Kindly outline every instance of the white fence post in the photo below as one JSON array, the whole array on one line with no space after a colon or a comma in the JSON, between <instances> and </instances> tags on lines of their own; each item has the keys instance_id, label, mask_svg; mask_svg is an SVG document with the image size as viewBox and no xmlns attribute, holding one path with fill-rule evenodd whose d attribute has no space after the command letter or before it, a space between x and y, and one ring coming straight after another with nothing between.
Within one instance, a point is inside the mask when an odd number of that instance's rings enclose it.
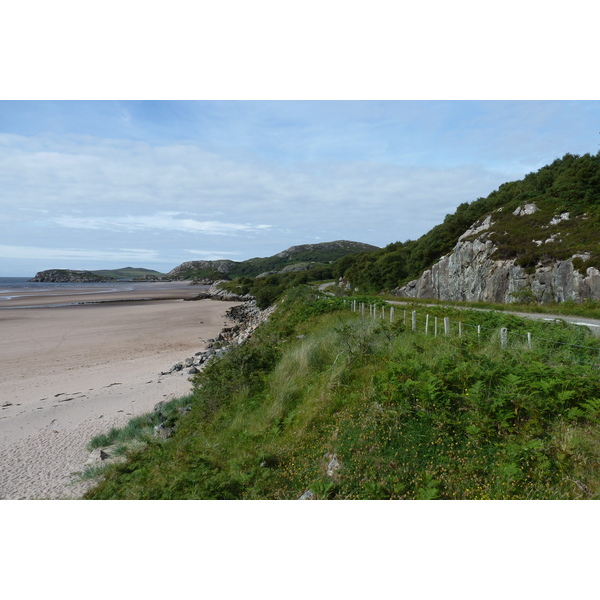
<instances>
[{"instance_id":1,"label":"white fence post","mask_svg":"<svg viewBox=\"0 0 600 600\"><path fill-rule=\"evenodd\" d=\"M417 315L417 311L413 309L412 314L412 331L415 332L417 328L417 318L416 320Z\"/></svg>"},{"instance_id":2,"label":"white fence post","mask_svg":"<svg viewBox=\"0 0 600 600\"><path fill-rule=\"evenodd\" d=\"M393 305L390 309L390 323L393 323L394 321L394 309Z\"/></svg>"},{"instance_id":3,"label":"white fence post","mask_svg":"<svg viewBox=\"0 0 600 600\"><path fill-rule=\"evenodd\" d=\"M438 316L434 317L434 337L437 337L438 331Z\"/></svg>"},{"instance_id":4,"label":"white fence post","mask_svg":"<svg viewBox=\"0 0 600 600\"><path fill-rule=\"evenodd\" d=\"M532 349L532 336L531 332L527 332L527 340L528 348L531 349Z\"/></svg>"},{"instance_id":5,"label":"white fence post","mask_svg":"<svg viewBox=\"0 0 600 600\"><path fill-rule=\"evenodd\" d=\"M425 330L425 334L428 334L429 326L429 314L426 315Z\"/></svg>"},{"instance_id":6,"label":"white fence post","mask_svg":"<svg viewBox=\"0 0 600 600\"><path fill-rule=\"evenodd\" d=\"M501 348L504 349L507 347L508 332L507 328L504 327L500 329Z\"/></svg>"},{"instance_id":7,"label":"white fence post","mask_svg":"<svg viewBox=\"0 0 600 600\"><path fill-rule=\"evenodd\" d=\"M444 317L444 329L445 335L449 335L450 331L450 321L449 317Z\"/></svg>"}]
</instances>

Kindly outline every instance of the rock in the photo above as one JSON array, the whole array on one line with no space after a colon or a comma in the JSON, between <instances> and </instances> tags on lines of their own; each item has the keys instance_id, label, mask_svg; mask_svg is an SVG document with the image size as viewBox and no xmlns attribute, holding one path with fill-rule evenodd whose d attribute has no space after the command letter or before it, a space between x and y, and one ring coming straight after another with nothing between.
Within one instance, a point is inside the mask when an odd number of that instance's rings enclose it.
<instances>
[{"instance_id":1,"label":"rock","mask_svg":"<svg viewBox=\"0 0 600 600\"><path fill-rule=\"evenodd\" d=\"M311 491L313 490L308 489L297 499L300 500L316 500L317 496Z\"/></svg>"},{"instance_id":2,"label":"rock","mask_svg":"<svg viewBox=\"0 0 600 600\"><path fill-rule=\"evenodd\" d=\"M188 370L188 374L196 374L200 372L197 368L198 367L193 366Z\"/></svg>"},{"instance_id":3,"label":"rock","mask_svg":"<svg viewBox=\"0 0 600 600\"><path fill-rule=\"evenodd\" d=\"M522 295L530 291L539 302L592 299L600 299L600 272L594 267L588 267L583 275L574 265L572 260L579 258L585 262L586 253L576 254L566 260L557 260L548 264L538 264L533 273L528 273L525 268L517 264L516 259L499 260L492 258L496 248L492 240L487 238L487 232L475 224L465 233L479 231L477 237L462 235L451 253L442 257L419 277L393 292L397 296L412 298L427 298L456 301L506 303L515 302ZM518 214L531 214L533 205L525 205ZM559 242L554 235L547 239L546 243Z\"/></svg>"},{"instance_id":4,"label":"rock","mask_svg":"<svg viewBox=\"0 0 600 600\"><path fill-rule=\"evenodd\" d=\"M156 436L161 439L165 440L169 438L173 433L174 429L171 427L167 427L162 423L154 427L154 431Z\"/></svg>"},{"instance_id":5,"label":"rock","mask_svg":"<svg viewBox=\"0 0 600 600\"><path fill-rule=\"evenodd\" d=\"M336 454L326 454L325 457L329 461L327 467L327 476L332 478L336 477L341 467L341 463L338 459Z\"/></svg>"},{"instance_id":6,"label":"rock","mask_svg":"<svg viewBox=\"0 0 600 600\"><path fill-rule=\"evenodd\" d=\"M522 216L534 214L538 210L537 206L533 203L527 203L523 207L519 206L514 212L513 210L513 215L518 216Z\"/></svg>"}]
</instances>

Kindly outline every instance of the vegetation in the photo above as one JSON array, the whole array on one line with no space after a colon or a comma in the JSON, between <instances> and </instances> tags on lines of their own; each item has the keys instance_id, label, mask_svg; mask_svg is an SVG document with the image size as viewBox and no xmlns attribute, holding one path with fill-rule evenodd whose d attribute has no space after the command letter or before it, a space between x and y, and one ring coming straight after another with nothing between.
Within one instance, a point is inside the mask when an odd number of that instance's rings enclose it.
<instances>
[{"instance_id":1,"label":"vegetation","mask_svg":"<svg viewBox=\"0 0 600 600\"><path fill-rule=\"evenodd\" d=\"M453 214L446 216L443 222L415 241L396 242L376 251L347 256L334 263L334 277L345 277L364 292L374 292L394 289L417 277L444 255L450 252L460 237L474 223L492 212L494 224L490 230L490 238L499 246L495 256L500 259L516 258L520 265L532 269L536 264L569 258L577 253L589 252L591 256L586 260L580 259L577 265L582 271L591 265L600 268L600 239L597 234L600 227L600 154L578 156L569 154L534 173L530 173L522 180L504 184L485 198L461 204ZM540 211L528 216L516 216L512 214L515 209L528 203L535 203ZM553 217L569 212L569 219L549 225ZM553 237L553 242L544 242Z\"/></svg>"},{"instance_id":2,"label":"vegetation","mask_svg":"<svg viewBox=\"0 0 600 600\"><path fill-rule=\"evenodd\" d=\"M90 271L93 273L100 276L109 277L120 280L142 279L147 278L164 278L165 274L157 271L143 268L126 267L124 268L109 270L102 270Z\"/></svg>"},{"instance_id":3,"label":"vegetation","mask_svg":"<svg viewBox=\"0 0 600 600\"><path fill-rule=\"evenodd\" d=\"M196 376L188 414L170 411L177 422L173 436L164 441L142 432L144 447L130 449L125 463L108 466L97 486L86 494L86 498L193 499L295 499L309 489L320 499L409 499L600 498L600 380L597 369L600 361L600 340L591 337L585 328L558 323L530 323L506 314L428 307L431 318L449 316L453 322L451 335L424 334L422 322L417 333L404 324L403 312L397 308L394 322L381 316L381 299L372 299L380 306L375 317L350 310L350 300L325 296L307 285L290 289L273 315L246 343L231 350ZM502 351L498 342L498 327L509 327L509 346ZM532 348L527 345L526 331L533 332ZM462 337L455 333L458 320L462 323Z\"/></svg>"},{"instance_id":4,"label":"vegetation","mask_svg":"<svg viewBox=\"0 0 600 600\"><path fill-rule=\"evenodd\" d=\"M262 258L254 258L239 262L229 260L211 261L192 261L184 263L169 273L170 276L180 279L200 279L210 277L221 279L248 277L254 277L272 271L280 271L285 268L299 263L311 263L311 269L317 269L328 265L332 262L347 255L375 249L376 247L364 243L348 241L336 241L316 244L310 244L292 247L274 256Z\"/></svg>"}]
</instances>

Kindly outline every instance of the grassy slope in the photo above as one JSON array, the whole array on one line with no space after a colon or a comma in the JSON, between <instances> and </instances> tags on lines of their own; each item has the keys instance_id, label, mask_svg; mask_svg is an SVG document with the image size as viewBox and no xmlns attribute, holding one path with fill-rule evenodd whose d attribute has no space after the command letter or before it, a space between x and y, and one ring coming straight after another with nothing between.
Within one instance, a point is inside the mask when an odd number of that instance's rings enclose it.
<instances>
[{"instance_id":1,"label":"grassy slope","mask_svg":"<svg viewBox=\"0 0 600 600\"><path fill-rule=\"evenodd\" d=\"M303 287L293 291L267 325L261 326L252 339L215 362L196 378L190 413L181 417L174 436L163 442L150 438L146 449L133 451L125 464L112 466L99 486L87 494L87 498L298 498L308 487L321 498L593 498L600 497L600 431L600 382L597 369L599 346L583 329L554 324L526 323L510 315L456 312L450 317L463 320L465 336L434 337L406 330L398 315L393 326L388 319L361 319L338 299L321 297ZM505 352L498 349L497 328L508 325L515 343ZM525 329L546 340L529 350L523 342ZM326 471L333 454L342 466L331 478ZM483 324L482 338L478 340L469 324ZM589 347L593 350L562 345L558 341Z\"/></svg>"}]
</instances>

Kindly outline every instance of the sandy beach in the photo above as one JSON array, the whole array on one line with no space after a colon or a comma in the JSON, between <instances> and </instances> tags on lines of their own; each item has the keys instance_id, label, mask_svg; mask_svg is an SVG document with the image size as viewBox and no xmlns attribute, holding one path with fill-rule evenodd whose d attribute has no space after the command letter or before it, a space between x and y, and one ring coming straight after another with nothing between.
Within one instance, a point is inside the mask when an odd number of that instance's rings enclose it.
<instances>
[{"instance_id":1,"label":"sandy beach","mask_svg":"<svg viewBox=\"0 0 600 600\"><path fill-rule=\"evenodd\" d=\"M0 499L77 498L88 488L89 483L72 484L72 474L82 471L90 455L85 446L93 436L125 423L132 417L151 411L157 402L186 395L191 387L187 370L160 376L174 364L205 349L207 339L215 337L228 322L224 316L225 310L238 303L207 300L187 302L180 299L138 300L149 296L144 289L126 292L102 292L100 298L111 302L52 307L0 309ZM151 298L196 296L200 290L180 285L161 290L155 288ZM48 305L48 298L14 299L18 306ZM52 299L56 303L80 302L82 297L76 294ZM86 295L85 302L98 302L98 296ZM114 302L124 298L128 302Z\"/></svg>"}]
</instances>

